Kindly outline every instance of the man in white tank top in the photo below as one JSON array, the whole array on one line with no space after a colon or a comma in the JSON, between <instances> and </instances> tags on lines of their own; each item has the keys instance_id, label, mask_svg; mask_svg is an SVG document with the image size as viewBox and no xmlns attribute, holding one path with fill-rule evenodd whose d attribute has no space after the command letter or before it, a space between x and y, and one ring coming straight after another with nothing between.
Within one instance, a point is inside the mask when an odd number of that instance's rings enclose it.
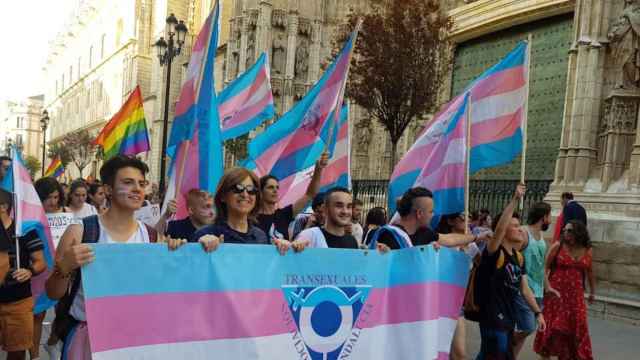
<instances>
[{"instance_id":1,"label":"man in white tank top","mask_svg":"<svg viewBox=\"0 0 640 360\"><path fill-rule=\"evenodd\" d=\"M145 225L134 218L134 212L140 208L144 199L144 190L147 185L146 175L148 168L143 162L133 157L123 156L116 156L105 162L100 171L101 178L110 197L112 206L102 215L98 219L99 231L98 243L150 243L150 235ZM82 223L69 226L63 235L57 249L54 271L47 281L46 286L48 296L53 299L61 299L70 285L71 274L84 265L94 260L94 254L89 244L82 244L84 228ZM71 340L69 335L65 342L66 358L72 360L91 358L84 305L84 298L81 285L73 300L69 314L79 322Z\"/></svg>"}]
</instances>

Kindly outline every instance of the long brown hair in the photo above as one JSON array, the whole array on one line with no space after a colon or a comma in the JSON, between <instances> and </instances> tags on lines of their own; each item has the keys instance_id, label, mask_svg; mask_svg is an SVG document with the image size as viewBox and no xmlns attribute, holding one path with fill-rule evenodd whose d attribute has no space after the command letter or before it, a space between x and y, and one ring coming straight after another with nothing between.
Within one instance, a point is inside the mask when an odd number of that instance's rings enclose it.
<instances>
[{"instance_id":1,"label":"long brown hair","mask_svg":"<svg viewBox=\"0 0 640 360\"><path fill-rule=\"evenodd\" d=\"M237 167L227 171L220 180L216 192L214 200L216 209L216 221L227 221L228 213L227 205L223 202L224 198L235 185L239 184L247 178L251 179L254 186L259 190L259 179L253 172L245 168ZM255 203L254 207L249 215L250 222L255 222L259 207L260 199L260 191L258 191L256 195Z\"/></svg>"}]
</instances>

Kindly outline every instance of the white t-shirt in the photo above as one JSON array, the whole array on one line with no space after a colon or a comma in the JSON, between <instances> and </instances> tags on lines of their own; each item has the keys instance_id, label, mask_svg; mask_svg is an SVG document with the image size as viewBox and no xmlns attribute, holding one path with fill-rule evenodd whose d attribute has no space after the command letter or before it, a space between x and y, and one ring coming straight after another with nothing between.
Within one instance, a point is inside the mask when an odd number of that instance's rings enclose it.
<instances>
[{"instance_id":1,"label":"white t-shirt","mask_svg":"<svg viewBox=\"0 0 640 360\"><path fill-rule=\"evenodd\" d=\"M324 235L320 227L311 227L313 228L306 229L299 233L295 240L309 240L308 248L329 248Z\"/></svg>"},{"instance_id":2,"label":"white t-shirt","mask_svg":"<svg viewBox=\"0 0 640 360\"><path fill-rule=\"evenodd\" d=\"M92 205L84 202L82 207L79 211L75 211L73 212L74 216L77 220L81 220L86 217L93 215L97 215L98 214L96 208Z\"/></svg>"},{"instance_id":3,"label":"white t-shirt","mask_svg":"<svg viewBox=\"0 0 640 360\"><path fill-rule=\"evenodd\" d=\"M358 243L358 245L361 245L362 243L363 234L363 230L362 226L358 223L352 223L352 235L356 240Z\"/></svg>"},{"instance_id":4,"label":"white t-shirt","mask_svg":"<svg viewBox=\"0 0 640 360\"><path fill-rule=\"evenodd\" d=\"M84 294L82 284L80 285L77 292L70 309L70 315L79 321L86 321L85 302ZM141 243L150 243L150 238L146 226L141 221L137 221L138 225L137 231L124 243L128 244ZM123 243L121 242L117 242L113 240L105 229L101 221L99 220L100 233L98 243L106 244L113 243Z\"/></svg>"}]
</instances>

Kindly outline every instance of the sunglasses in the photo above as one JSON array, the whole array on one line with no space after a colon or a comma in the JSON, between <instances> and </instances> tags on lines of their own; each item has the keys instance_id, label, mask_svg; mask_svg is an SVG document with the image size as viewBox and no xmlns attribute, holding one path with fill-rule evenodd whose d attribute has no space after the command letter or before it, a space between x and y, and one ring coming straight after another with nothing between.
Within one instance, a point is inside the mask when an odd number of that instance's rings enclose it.
<instances>
[{"instance_id":1,"label":"sunglasses","mask_svg":"<svg viewBox=\"0 0 640 360\"><path fill-rule=\"evenodd\" d=\"M235 194L240 194L244 192L245 191L250 195L257 195L258 191L257 187L253 185L247 185L237 184L231 188L232 189L229 190Z\"/></svg>"},{"instance_id":2,"label":"sunglasses","mask_svg":"<svg viewBox=\"0 0 640 360\"><path fill-rule=\"evenodd\" d=\"M563 232L566 233L573 233L573 229L569 228L570 229L563 229Z\"/></svg>"}]
</instances>

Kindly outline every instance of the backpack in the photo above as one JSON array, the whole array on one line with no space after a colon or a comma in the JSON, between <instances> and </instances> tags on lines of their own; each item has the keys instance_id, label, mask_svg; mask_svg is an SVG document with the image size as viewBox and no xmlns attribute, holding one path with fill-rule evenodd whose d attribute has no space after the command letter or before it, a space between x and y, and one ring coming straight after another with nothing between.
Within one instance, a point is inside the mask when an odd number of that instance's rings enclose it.
<instances>
[{"instance_id":1,"label":"backpack","mask_svg":"<svg viewBox=\"0 0 640 360\"><path fill-rule=\"evenodd\" d=\"M81 283L81 274L80 269L76 269L70 277L70 286L64 296L58 302L55 307L55 318L53 322L51 331L61 340L64 342L71 331L79 322L70 315L70 310ZM98 242L100 235L100 227L98 219L98 215L92 215L82 219L83 227L83 233L81 243L86 244L94 244ZM150 243L157 243L157 231L145 223L149 236Z\"/></svg>"},{"instance_id":2,"label":"backpack","mask_svg":"<svg viewBox=\"0 0 640 360\"><path fill-rule=\"evenodd\" d=\"M407 241L401 234L399 234L397 229L393 227L388 225L384 225L375 230L371 239L368 246L370 250L375 250L377 247L378 240L382 232L386 230L391 234L396 242L399 246L399 249L403 249L405 248L412 247L412 244Z\"/></svg>"},{"instance_id":3,"label":"backpack","mask_svg":"<svg viewBox=\"0 0 640 360\"><path fill-rule=\"evenodd\" d=\"M463 307L464 317L469 321L479 322L481 318L482 310L486 305L488 301L490 291L491 277L480 271L480 267L482 258L482 254L478 254L473 261L473 266L470 272L468 283L465 293ZM497 250L500 251L499 257L496 263L496 269L501 269L505 264L506 257L504 248L501 247ZM520 252L514 249L515 256L520 267L524 266L524 257Z\"/></svg>"}]
</instances>

